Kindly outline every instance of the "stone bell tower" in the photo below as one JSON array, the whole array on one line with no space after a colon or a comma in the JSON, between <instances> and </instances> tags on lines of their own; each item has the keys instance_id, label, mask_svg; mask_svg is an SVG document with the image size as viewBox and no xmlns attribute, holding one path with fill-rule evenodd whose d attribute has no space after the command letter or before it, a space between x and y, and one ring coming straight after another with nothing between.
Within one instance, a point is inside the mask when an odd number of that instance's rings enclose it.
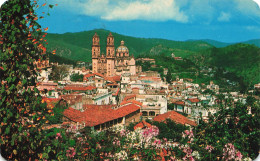
<instances>
[{"instance_id":1,"label":"stone bell tower","mask_svg":"<svg viewBox=\"0 0 260 161\"><path fill-rule=\"evenodd\" d=\"M110 32L107 38L106 52L107 64L107 76L112 76L116 73L114 71L115 61L114 63L115 59L115 54L114 39L113 35L110 33L112 32Z\"/></svg>"},{"instance_id":2,"label":"stone bell tower","mask_svg":"<svg viewBox=\"0 0 260 161\"><path fill-rule=\"evenodd\" d=\"M92 71L93 73L97 73L98 65L98 57L100 57L100 39L98 35L96 34L98 33L95 33L92 39L92 43L93 41L92 46Z\"/></svg>"}]
</instances>

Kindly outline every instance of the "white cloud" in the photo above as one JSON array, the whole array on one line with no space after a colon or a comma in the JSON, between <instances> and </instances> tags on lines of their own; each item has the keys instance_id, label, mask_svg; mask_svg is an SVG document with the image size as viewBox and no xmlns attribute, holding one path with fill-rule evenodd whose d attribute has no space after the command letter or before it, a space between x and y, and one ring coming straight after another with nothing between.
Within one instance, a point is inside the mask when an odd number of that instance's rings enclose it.
<instances>
[{"instance_id":1,"label":"white cloud","mask_svg":"<svg viewBox=\"0 0 260 161\"><path fill-rule=\"evenodd\" d=\"M219 18L218 16L218 21L224 21L222 22L226 21L229 21L231 17L231 15L230 14L225 12L221 12Z\"/></svg>"},{"instance_id":2,"label":"white cloud","mask_svg":"<svg viewBox=\"0 0 260 161\"><path fill-rule=\"evenodd\" d=\"M107 14L101 16L101 18L108 20L137 20L135 19L144 20L149 20L153 21L154 20L158 21L173 20L181 22L186 22L188 21L188 17L182 12L181 12L179 8L176 4L174 0L163 0L165 1L157 0L152 0L148 2L144 1L137 1L129 3L125 2L119 3L119 5L114 8Z\"/></svg>"},{"instance_id":3,"label":"white cloud","mask_svg":"<svg viewBox=\"0 0 260 161\"><path fill-rule=\"evenodd\" d=\"M236 6L235 6L237 10L238 10L245 15L251 16L255 16L260 17L260 9L257 3L253 0L236 0L235 3L236 1ZM259 2L260 1L256 0L257 1Z\"/></svg>"},{"instance_id":4,"label":"white cloud","mask_svg":"<svg viewBox=\"0 0 260 161\"><path fill-rule=\"evenodd\" d=\"M260 27L256 26L246 26L245 28L250 31L260 32Z\"/></svg>"},{"instance_id":5,"label":"white cloud","mask_svg":"<svg viewBox=\"0 0 260 161\"><path fill-rule=\"evenodd\" d=\"M161 21L174 20L180 22L187 22L188 18L180 9L175 2L175 0L136 0L79 0L63 0L62 4L66 5L67 9L76 11L89 16L96 16L102 19L107 20L140 20L157 21Z\"/></svg>"},{"instance_id":6,"label":"white cloud","mask_svg":"<svg viewBox=\"0 0 260 161\"><path fill-rule=\"evenodd\" d=\"M193 0L53 0L59 4L59 8L65 9L70 12L90 16L94 16L102 19L111 21L122 20L128 21L133 20L161 21L166 21L171 20L180 22L184 23L189 22L191 23L196 22L203 24L204 23L209 24L216 20L222 22L228 21L232 18L243 16L252 19L255 17L260 17L260 9L254 1L260 1L260 0Z\"/></svg>"}]
</instances>

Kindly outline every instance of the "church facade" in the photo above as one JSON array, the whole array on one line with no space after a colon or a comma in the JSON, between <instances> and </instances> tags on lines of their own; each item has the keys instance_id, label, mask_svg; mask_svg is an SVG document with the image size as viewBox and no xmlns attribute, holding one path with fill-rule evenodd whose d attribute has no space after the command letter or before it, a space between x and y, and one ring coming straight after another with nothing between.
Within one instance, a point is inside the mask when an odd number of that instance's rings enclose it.
<instances>
[{"instance_id":1,"label":"church facade","mask_svg":"<svg viewBox=\"0 0 260 161\"><path fill-rule=\"evenodd\" d=\"M124 45L124 41L121 41L121 43L119 47L115 50L114 42L114 38L112 34L110 33L107 38L106 52L106 56L102 53L101 55L100 44L100 40L99 36L95 33L92 40L92 73L99 73L104 75L105 76L111 76L120 75L124 73L130 73L131 75L135 75L136 73L136 68L135 61L134 57L129 55L129 51L127 47Z\"/></svg>"}]
</instances>

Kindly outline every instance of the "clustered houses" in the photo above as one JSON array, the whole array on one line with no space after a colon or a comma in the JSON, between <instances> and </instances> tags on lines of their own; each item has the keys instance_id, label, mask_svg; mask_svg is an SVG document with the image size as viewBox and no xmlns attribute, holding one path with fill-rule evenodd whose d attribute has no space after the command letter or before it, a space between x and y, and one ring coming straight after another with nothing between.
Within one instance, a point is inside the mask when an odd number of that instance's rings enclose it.
<instances>
[{"instance_id":1,"label":"clustered houses","mask_svg":"<svg viewBox=\"0 0 260 161\"><path fill-rule=\"evenodd\" d=\"M170 119L177 123L192 126L196 126L196 122L201 115L206 121L209 114L217 111L216 105L222 101L215 95L203 91L212 91L217 95L219 92L219 87L212 82L208 85L201 86L191 82L194 80L188 79L178 79L169 84L164 81L157 72L151 71L142 72L140 68L136 70L134 57L129 56L129 52L128 48L124 46L123 41L115 52L114 45L114 39L111 33L107 39L107 55L100 56L100 51L99 38L96 33L93 38L92 53L92 71L83 67L79 68L75 68L68 66L69 72L69 76L66 77L66 81L53 82L48 80L48 75L51 71L50 65L45 63L39 67L42 69L39 77L37 87L43 97L43 102L47 102L49 108L52 109L56 103L69 106L64 112L63 124L59 126L65 128L69 131L76 132L85 127L90 127L97 130L103 130L119 124L123 125L127 125L132 122L139 122L140 120L151 119L161 122ZM245 102L245 96L238 95L237 93L223 93L225 100L232 98L233 102L229 102L227 105L231 105L236 101ZM82 82L70 82L70 76L73 72L84 75ZM145 62L147 61L155 64L155 59L141 58L139 60ZM149 126L147 123L143 122L139 126ZM173 104L173 108L168 109L169 104ZM187 114L188 117L185 117L179 113ZM165 67L164 71L166 74L167 70Z\"/></svg>"}]
</instances>

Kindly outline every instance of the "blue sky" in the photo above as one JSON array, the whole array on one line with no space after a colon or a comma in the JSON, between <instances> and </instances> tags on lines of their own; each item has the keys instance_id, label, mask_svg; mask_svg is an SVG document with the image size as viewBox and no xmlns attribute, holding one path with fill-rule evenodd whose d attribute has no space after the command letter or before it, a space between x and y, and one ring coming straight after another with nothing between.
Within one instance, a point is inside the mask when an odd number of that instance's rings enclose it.
<instances>
[{"instance_id":1,"label":"blue sky","mask_svg":"<svg viewBox=\"0 0 260 161\"><path fill-rule=\"evenodd\" d=\"M237 42L260 38L260 11L259 0L48 0L53 4L59 4L49 11L51 15L40 21L43 27L49 27L48 32L55 33L76 32L102 28L115 32L126 35L138 37L153 38L163 38L173 40L206 39L212 39L224 42ZM44 9L39 9L40 14ZM44 3L44 0L39 0Z\"/></svg>"}]
</instances>

